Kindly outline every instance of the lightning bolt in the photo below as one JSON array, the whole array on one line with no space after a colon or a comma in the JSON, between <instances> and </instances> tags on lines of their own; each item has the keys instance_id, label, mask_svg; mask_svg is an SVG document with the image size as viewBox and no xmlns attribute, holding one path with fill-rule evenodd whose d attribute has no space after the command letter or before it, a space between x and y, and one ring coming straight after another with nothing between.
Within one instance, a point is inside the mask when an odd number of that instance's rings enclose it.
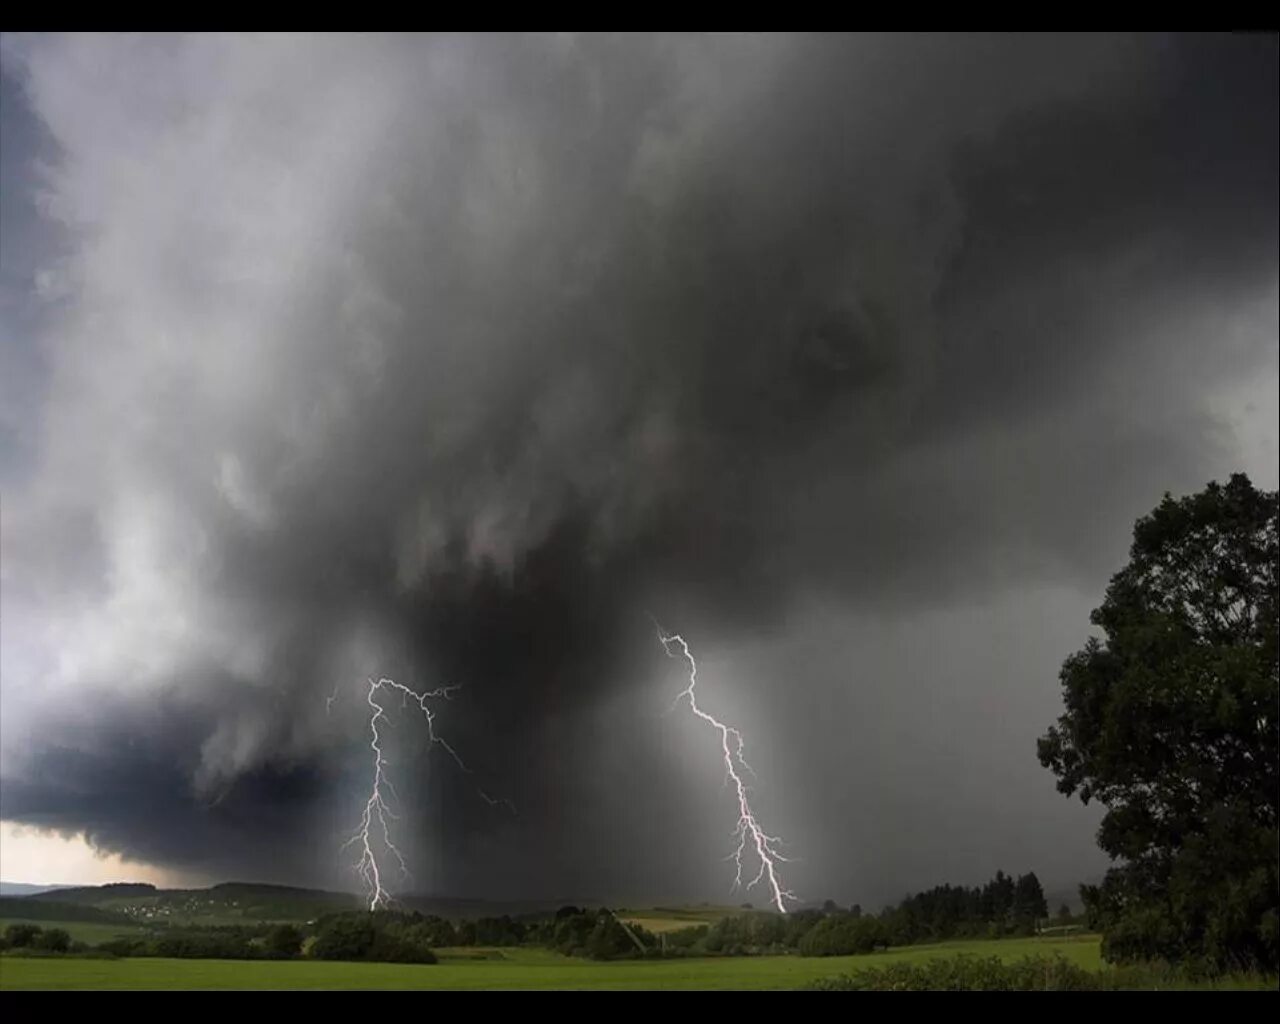
<instances>
[{"instance_id":1,"label":"lightning bolt","mask_svg":"<svg viewBox=\"0 0 1280 1024\"><path fill-rule=\"evenodd\" d=\"M402 698L401 707L407 707L411 701L418 706L426 720L428 741L444 748L463 772L471 772L453 747L435 732L435 715L428 702L433 699L451 700L453 692L462 687L455 685L421 693L386 676L375 680L369 676L366 701L370 709L370 747L373 757L373 777L371 789L363 810L358 828L342 846L343 850L355 845L361 853L354 869L365 883L371 911L388 906L393 900L383 881L383 871L374 847L381 847L394 858L403 879L411 876L403 855L393 841L389 821L398 819L386 794L398 802L399 797L387 773L388 763L381 746L380 722L389 722L385 705L378 701L379 694L389 691L399 692ZM479 789L480 796L490 805L504 804L515 814L515 805L508 799L494 799ZM327 711L337 694L326 699Z\"/></svg>"},{"instance_id":2,"label":"lightning bolt","mask_svg":"<svg viewBox=\"0 0 1280 1024\"><path fill-rule=\"evenodd\" d=\"M689 664L689 683L671 705L674 709L685 696L694 714L717 730L720 736L727 783L732 782L736 792L739 816L733 835L738 843L731 856L736 866L734 890L742 885L743 855L749 845L753 848L759 863L759 871L745 888L750 889L763 880L767 880L770 892L770 901L781 913L786 914L785 901L798 899L792 892L784 888L778 874L777 863L789 860L776 849L782 838L768 835L760 826L749 804L747 787L740 770L756 775L744 757L745 740L739 730L721 722L698 706L696 698L697 665L686 641L678 634L667 635L655 621L659 638L669 658L683 657ZM676 645L680 651L672 653Z\"/></svg>"}]
</instances>

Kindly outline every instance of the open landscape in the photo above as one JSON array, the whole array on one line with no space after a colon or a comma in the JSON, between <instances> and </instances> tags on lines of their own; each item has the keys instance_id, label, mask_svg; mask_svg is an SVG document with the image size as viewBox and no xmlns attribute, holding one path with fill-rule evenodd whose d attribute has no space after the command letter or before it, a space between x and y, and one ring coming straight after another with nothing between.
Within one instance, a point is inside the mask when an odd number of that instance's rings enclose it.
<instances>
[{"instance_id":1,"label":"open landscape","mask_svg":"<svg viewBox=\"0 0 1280 1024\"><path fill-rule=\"evenodd\" d=\"M130 960L0 958L0 989L46 988L71 989L580 989L608 990L675 989L753 990L796 989L814 981L896 962L909 962L964 954L1013 960L1030 955L1059 954L1080 967L1095 971L1101 967L1098 936L1084 936L1067 940L1020 939L945 943L862 956L814 958L796 956L726 957L655 961L593 962L534 949L438 948L438 965L334 963L247 963L235 961L200 961L153 958Z\"/></svg>"},{"instance_id":2,"label":"open landscape","mask_svg":"<svg viewBox=\"0 0 1280 1024\"><path fill-rule=\"evenodd\" d=\"M26 1020L20 993L81 990L1278 991L1280 983L1280 32L10 32L0 32L0 1013Z\"/></svg>"},{"instance_id":3,"label":"open landscape","mask_svg":"<svg viewBox=\"0 0 1280 1024\"><path fill-rule=\"evenodd\" d=\"M883 976L882 986L902 987L901 972L946 969L967 979L950 985L1009 988L1010 978L992 978L995 963L1038 975L1030 987L1263 989L1275 987L1275 977L1241 971L1198 977L1165 970L1116 968L1102 958L1101 937L1076 923L1035 922L1022 929L1034 934L932 941L832 955L785 938L780 915L728 906L623 907L594 911L565 907L552 913L488 904L489 917L446 919L404 906L376 918L460 934L467 927L502 932L500 944L433 945L423 962L407 963L321 959L316 946L330 933L325 924L369 917L357 896L284 887L232 884L201 890L162 891L146 886L89 887L0 900L0 979L0 990L339 989L454 990L785 990L848 985ZM590 938L579 956L554 948L558 924L579 919L609 924L614 942L597 945ZM874 921L831 906L801 911L789 927L812 931L821 923L871 924L881 944L888 934ZM199 937L216 941L231 936L249 939L235 958L219 958L219 949L187 946L181 956L156 955L164 942ZM46 936L64 933L72 940L54 952L36 937L17 949L11 941L25 927ZM270 947L279 928L293 929L297 944L287 955ZM765 935L754 945L733 944L732 936ZM436 910L440 901L410 897L407 902ZM892 928L895 914L888 910L879 920ZM353 950L333 955L364 958ZM927 894L897 908L917 905Z\"/></svg>"}]
</instances>

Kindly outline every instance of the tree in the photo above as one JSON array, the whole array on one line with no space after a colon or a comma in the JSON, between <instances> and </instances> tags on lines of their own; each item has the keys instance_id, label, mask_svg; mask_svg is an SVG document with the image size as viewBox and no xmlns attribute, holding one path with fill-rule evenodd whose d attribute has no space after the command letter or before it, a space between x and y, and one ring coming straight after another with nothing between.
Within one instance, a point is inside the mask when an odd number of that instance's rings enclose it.
<instances>
[{"instance_id":1,"label":"tree","mask_svg":"<svg viewBox=\"0 0 1280 1024\"><path fill-rule=\"evenodd\" d=\"M1115 575L1091 621L1106 634L1067 659L1060 673L1066 712L1038 743L1039 760L1058 777L1058 790L1107 807L1097 838L1116 864L1098 887L1081 887L1089 920L1104 930L1104 956L1117 961L1146 958L1203 959L1215 965L1257 964L1274 970L1278 964L1277 808L1280 669L1277 653L1278 495L1256 490L1246 476L1237 473L1225 486L1212 483L1201 493L1176 500L1169 496L1135 526L1129 564Z\"/></svg>"},{"instance_id":2,"label":"tree","mask_svg":"<svg viewBox=\"0 0 1280 1024\"><path fill-rule=\"evenodd\" d=\"M1018 878L1015 886L1014 917L1025 924L1029 924L1031 933L1034 933L1038 921L1048 916L1048 907L1041 884L1035 874L1031 872Z\"/></svg>"},{"instance_id":3,"label":"tree","mask_svg":"<svg viewBox=\"0 0 1280 1024\"><path fill-rule=\"evenodd\" d=\"M1013 878L1004 874L1002 870L997 870L996 875L984 888L981 899L985 919L993 923L995 933L1001 932L1014 912L1016 886Z\"/></svg>"},{"instance_id":4,"label":"tree","mask_svg":"<svg viewBox=\"0 0 1280 1024\"><path fill-rule=\"evenodd\" d=\"M1066 924L1070 923L1072 916L1071 910L1067 904L1064 903L1060 905L1057 914L1057 919L1060 924Z\"/></svg>"},{"instance_id":5,"label":"tree","mask_svg":"<svg viewBox=\"0 0 1280 1024\"><path fill-rule=\"evenodd\" d=\"M303 934L295 927L288 924L281 924L272 928L268 933L265 939L265 947L269 956L278 959L290 959L297 956L301 950L303 942Z\"/></svg>"},{"instance_id":6,"label":"tree","mask_svg":"<svg viewBox=\"0 0 1280 1024\"><path fill-rule=\"evenodd\" d=\"M832 914L838 912L839 908L835 901L831 899L826 899L822 905L822 909L825 914Z\"/></svg>"}]
</instances>

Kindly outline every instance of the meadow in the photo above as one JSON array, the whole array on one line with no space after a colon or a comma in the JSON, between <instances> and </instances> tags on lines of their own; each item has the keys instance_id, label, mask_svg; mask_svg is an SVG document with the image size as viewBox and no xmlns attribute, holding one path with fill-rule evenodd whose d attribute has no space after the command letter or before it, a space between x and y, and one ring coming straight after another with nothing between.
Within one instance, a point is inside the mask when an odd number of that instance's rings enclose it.
<instances>
[{"instance_id":1,"label":"meadow","mask_svg":"<svg viewBox=\"0 0 1280 1024\"><path fill-rule=\"evenodd\" d=\"M440 964L428 965L294 961L228 961L145 958L110 960L93 959L0 957L0 990L37 989L247 989L270 990L336 989L463 990L759 990L794 989L815 980L891 963L965 954L1015 960L1028 955L1060 953L1071 962L1093 971L1102 967L1098 936L962 941L906 947L868 955L821 958L786 956L701 958L597 962L564 957L542 949L439 949Z\"/></svg>"},{"instance_id":2,"label":"meadow","mask_svg":"<svg viewBox=\"0 0 1280 1024\"><path fill-rule=\"evenodd\" d=\"M617 910L618 916L627 923L637 925L655 934L704 925L712 925L721 918L742 912L739 908L716 906L704 906L702 907L658 907L633 910L621 908Z\"/></svg>"}]
</instances>

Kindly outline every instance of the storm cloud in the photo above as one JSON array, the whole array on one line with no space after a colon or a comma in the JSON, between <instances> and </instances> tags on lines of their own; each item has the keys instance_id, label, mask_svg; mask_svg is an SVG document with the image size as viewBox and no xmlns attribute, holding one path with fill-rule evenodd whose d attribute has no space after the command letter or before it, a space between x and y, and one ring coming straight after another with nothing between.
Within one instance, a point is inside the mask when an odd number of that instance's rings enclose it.
<instances>
[{"instance_id":1,"label":"storm cloud","mask_svg":"<svg viewBox=\"0 0 1280 1024\"><path fill-rule=\"evenodd\" d=\"M367 781L365 677L464 684L438 723L474 770L467 778L421 745L407 716L393 736L417 884L463 895L719 899L732 815L699 723L663 713L681 684L649 617L683 633L706 659L707 695L745 728L762 815L793 841L795 890L869 904L915 887L1033 869L1065 886L1098 869L1091 813L1063 802L1034 760L1034 739L1056 715L1056 667L1087 634L1087 613L1123 557L1132 521L1161 498L1245 467L1274 487L1277 349L1277 45L1274 37L506 36L6 37L3 55L6 153L5 412L0 817L86 835L100 848L209 876L352 885L338 845ZM475 784L513 799L517 816L475 798ZM39 260L23 262L10 235L19 223Z\"/></svg>"}]
</instances>

